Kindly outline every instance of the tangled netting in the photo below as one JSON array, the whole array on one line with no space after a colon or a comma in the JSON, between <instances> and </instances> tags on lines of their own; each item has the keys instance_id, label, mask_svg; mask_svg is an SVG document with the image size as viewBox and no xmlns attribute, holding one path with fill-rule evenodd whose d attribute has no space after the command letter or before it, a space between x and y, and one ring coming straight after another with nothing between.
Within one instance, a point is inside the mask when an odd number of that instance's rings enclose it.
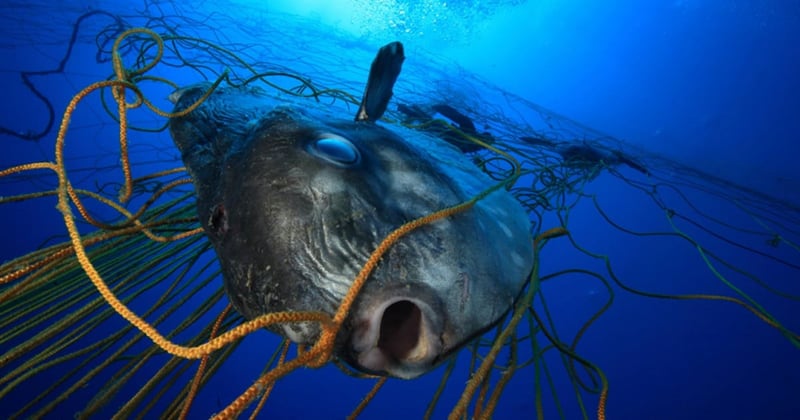
<instances>
[{"instance_id":1,"label":"tangled netting","mask_svg":"<svg viewBox=\"0 0 800 420\"><path fill-rule=\"evenodd\" d=\"M420 130L458 145L498 184L473 199L400 226L375 249L336 313L272 313L248 322L228 307L214 254L197 221L191 183L165 131L171 107L166 98L177 87L204 80L216 86L251 86L273 96L276 102L317 108L337 118L352 118L376 45L361 45L331 36L322 44L313 25L252 11L233 20L218 14L198 16L171 3L146 3L142 11L76 10L57 14L29 13L25 26L4 22L16 47L57 47L64 53L46 70L20 71L19 93L39 100L37 127L4 120L0 130L5 150L19 150L23 161L8 155L0 172L2 222L18 241L15 258L0 266L0 404L9 416L38 418L66 407L77 407L79 418L93 415L187 417L199 401L225 395L216 415L223 418L269 410L268 398L274 386L304 374L308 389L332 391L312 376L334 365L352 378L346 386L358 393L350 416L357 416L388 382L351 371L330 355L339 328L359 289L394 240L418 227L466 210L495 188L508 188L530 214L535 264L525 291L499 326L475 341L436 372L438 383L425 395L415 388L414 399L426 398L425 418L448 411L451 418L491 418L509 385L528 384L524 395L538 417L604 417L612 379L577 349L580 342L607 313L618 293L656 300L699 300L704 305L735 305L800 348L800 336L769 308L797 308L798 288L789 278L770 278L774 268L799 276L800 208L647 153L496 88L448 64L409 56L394 96L406 111L392 105L381 123L397 130ZM605 254L605 243L629 241L631 247L646 247L649 241L670 241L677 254L648 256L656 271L668 266L670 258L694 258L707 284L656 285L619 275L614 256ZM558 328L558 298L549 284L601 284L606 300L587 311L578 328ZM301 349L266 332L263 326L298 321L319 322L324 333L315 345ZM258 352L258 365L242 370L241 352ZM638 213L630 215L610 204L625 199ZM5 20L34 6L6 6ZM89 62L106 76L98 78L84 71ZM250 385L228 382L232 369ZM560 374L568 379L567 393L554 383ZM70 32L27 31L60 25ZM408 110L439 110L428 116ZM32 221L20 228L20 214ZM321 369L303 373L301 366Z\"/></svg>"}]
</instances>

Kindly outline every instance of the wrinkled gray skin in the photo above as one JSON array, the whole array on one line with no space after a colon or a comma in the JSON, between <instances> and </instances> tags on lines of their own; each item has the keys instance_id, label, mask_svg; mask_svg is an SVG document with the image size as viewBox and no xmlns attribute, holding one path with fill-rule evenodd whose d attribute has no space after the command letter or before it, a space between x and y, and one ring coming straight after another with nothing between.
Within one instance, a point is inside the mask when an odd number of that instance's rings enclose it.
<instances>
[{"instance_id":1,"label":"wrinkled gray skin","mask_svg":"<svg viewBox=\"0 0 800 420\"><path fill-rule=\"evenodd\" d=\"M248 318L276 311L321 311L333 314L366 260L385 236L406 222L467 200L494 184L461 153L440 140L409 131L402 137L371 122L327 121L292 110L275 107L253 90L219 89L193 113L170 121L171 133L195 184L199 218L219 257L226 291L235 308ZM527 214L504 189L492 194L470 210L412 231L389 249L363 288L337 340L336 355L362 371L410 379L425 373L493 325L509 310L532 269L532 245ZM297 343L312 344L319 336L319 327L312 323L278 325L274 330ZM208 86L203 85L180 90L173 95L177 112L194 103ZM325 143L357 148L358 160L353 163L347 153L326 153Z\"/></svg>"}]
</instances>

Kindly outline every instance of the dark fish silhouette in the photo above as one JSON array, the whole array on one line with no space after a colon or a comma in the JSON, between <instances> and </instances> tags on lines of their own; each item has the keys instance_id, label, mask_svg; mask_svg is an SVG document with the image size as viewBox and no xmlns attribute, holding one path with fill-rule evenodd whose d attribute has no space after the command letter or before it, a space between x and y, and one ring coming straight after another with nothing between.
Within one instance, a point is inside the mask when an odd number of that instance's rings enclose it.
<instances>
[{"instance_id":1,"label":"dark fish silhouette","mask_svg":"<svg viewBox=\"0 0 800 420\"><path fill-rule=\"evenodd\" d=\"M437 104L431 107L435 111L454 122L460 130L468 134L476 134L477 132L472 119L462 113L451 106L446 104Z\"/></svg>"},{"instance_id":2,"label":"dark fish silhouette","mask_svg":"<svg viewBox=\"0 0 800 420\"><path fill-rule=\"evenodd\" d=\"M364 121L329 120L305 110L274 107L272 100L253 88L219 88L193 112L170 121L170 131L195 184L199 218L219 257L226 291L235 308L249 318L276 311L322 311L333 314L366 260L385 236L406 222L462 202L495 184L456 149L422 133L398 128L397 133L370 122L382 113L400 66L383 65L386 51L403 52L398 42L379 51L359 114L366 111ZM527 280L532 267L532 244L527 213L502 187L467 211L424 226L404 236L388 250L363 287L337 339L336 356L365 371L408 379L425 373L493 325L507 312ZM312 344L321 332L315 323L294 323L273 328L296 343ZM194 86L175 93L176 112L186 108L201 96L208 86Z\"/></svg>"},{"instance_id":3,"label":"dark fish silhouette","mask_svg":"<svg viewBox=\"0 0 800 420\"><path fill-rule=\"evenodd\" d=\"M434 115L427 112L419 105L413 105L398 104L398 111L404 114L404 124L423 124L421 129L440 138L457 147L464 153L470 153L485 149L482 145L476 143L447 127L436 124L426 124L434 120ZM430 110L450 120L452 124L468 136L472 136L485 143L492 144L495 140L490 132L477 133L474 124L471 119L451 106L444 104L436 104L430 107Z\"/></svg>"},{"instance_id":4,"label":"dark fish silhouette","mask_svg":"<svg viewBox=\"0 0 800 420\"><path fill-rule=\"evenodd\" d=\"M408 105L400 103L397 107L398 111L404 114L404 123L412 123L427 122L433 118L419 106L414 104Z\"/></svg>"},{"instance_id":5,"label":"dark fish silhouette","mask_svg":"<svg viewBox=\"0 0 800 420\"><path fill-rule=\"evenodd\" d=\"M549 139L539 136L523 136L519 138L520 140L531 145L539 146L556 147L557 143Z\"/></svg>"}]
</instances>

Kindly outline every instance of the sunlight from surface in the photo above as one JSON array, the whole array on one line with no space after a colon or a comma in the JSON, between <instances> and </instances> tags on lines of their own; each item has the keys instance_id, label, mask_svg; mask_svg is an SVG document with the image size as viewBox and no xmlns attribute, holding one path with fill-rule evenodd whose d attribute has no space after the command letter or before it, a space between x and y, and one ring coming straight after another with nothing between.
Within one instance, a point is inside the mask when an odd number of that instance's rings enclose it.
<instances>
[{"instance_id":1,"label":"sunlight from surface","mask_svg":"<svg viewBox=\"0 0 800 420\"><path fill-rule=\"evenodd\" d=\"M460 44L470 43L474 35L482 31L492 16L507 6L521 5L525 0L463 1L421 0L417 1L401 0L389 0L377 2L366 0L283 0L270 2L266 5L261 5L256 2L240 0L244 4L317 19L322 23L335 26L357 37L367 39L382 39L388 36L411 38L423 38L431 44L443 41Z\"/></svg>"}]
</instances>

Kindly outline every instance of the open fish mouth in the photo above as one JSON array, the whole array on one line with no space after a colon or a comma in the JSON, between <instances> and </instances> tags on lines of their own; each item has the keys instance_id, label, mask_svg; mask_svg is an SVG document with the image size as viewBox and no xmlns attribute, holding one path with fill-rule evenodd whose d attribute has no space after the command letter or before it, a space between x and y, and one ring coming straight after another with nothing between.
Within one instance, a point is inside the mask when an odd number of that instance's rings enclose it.
<instances>
[{"instance_id":1,"label":"open fish mouth","mask_svg":"<svg viewBox=\"0 0 800 420\"><path fill-rule=\"evenodd\" d=\"M397 377L410 378L428 370L443 350L441 317L432 307L422 300L411 296L395 296L383 302L372 310L370 315L355 327L349 343L352 354L351 364L365 370L380 374L390 374Z\"/></svg>"}]
</instances>

